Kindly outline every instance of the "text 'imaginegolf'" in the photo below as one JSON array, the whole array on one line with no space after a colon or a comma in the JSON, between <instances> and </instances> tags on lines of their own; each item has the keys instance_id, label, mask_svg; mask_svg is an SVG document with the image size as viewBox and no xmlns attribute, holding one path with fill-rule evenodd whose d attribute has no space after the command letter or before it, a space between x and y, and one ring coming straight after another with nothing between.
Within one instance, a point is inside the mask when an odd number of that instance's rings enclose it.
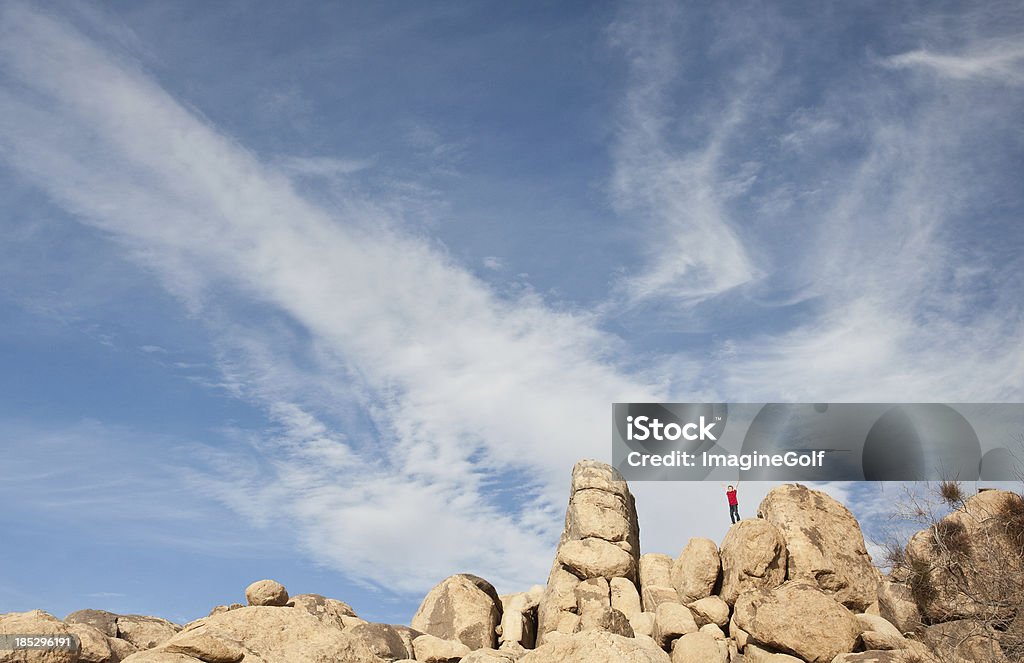
<instances>
[{"instance_id":1,"label":"text 'imaginegolf'","mask_svg":"<svg viewBox=\"0 0 1024 663\"><path fill-rule=\"evenodd\" d=\"M1024 476L1024 404L948 404L844 403L829 404L701 403L617 403L613 405L612 462L628 480L705 480L840 481L863 480L902 481L943 479L1005 481Z\"/></svg>"}]
</instances>

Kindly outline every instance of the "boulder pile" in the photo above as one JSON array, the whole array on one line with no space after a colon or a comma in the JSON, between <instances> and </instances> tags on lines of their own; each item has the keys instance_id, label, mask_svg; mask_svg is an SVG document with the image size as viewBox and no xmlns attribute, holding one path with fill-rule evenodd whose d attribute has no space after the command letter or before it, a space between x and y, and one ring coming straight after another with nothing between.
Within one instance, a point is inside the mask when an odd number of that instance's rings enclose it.
<instances>
[{"instance_id":1,"label":"boulder pile","mask_svg":"<svg viewBox=\"0 0 1024 663\"><path fill-rule=\"evenodd\" d=\"M561 663L859 663L1014 661L1024 639L1024 587L1004 584L993 594L993 578L1024 566L1024 511L1017 495L1000 490L980 493L934 527L918 533L906 548L904 561L885 576L872 563L854 515L827 494L799 485L781 485L767 494L755 517L733 525L720 546L710 539L692 538L677 556L642 552L635 504L626 481L610 465L583 460L573 468L564 528L546 584L517 594L500 595L484 578L462 573L444 579L426 595L409 626L366 622L344 601L313 594L292 595L275 580L258 580L244 590L246 604L217 605L207 616L182 626L154 617L82 609L60 620L42 611L0 614L0 634L44 634L76 636L79 649L22 651L0 650L0 663ZM980 594L992 599L981 606L976 599Z\"/></svg>"}]
</instances>

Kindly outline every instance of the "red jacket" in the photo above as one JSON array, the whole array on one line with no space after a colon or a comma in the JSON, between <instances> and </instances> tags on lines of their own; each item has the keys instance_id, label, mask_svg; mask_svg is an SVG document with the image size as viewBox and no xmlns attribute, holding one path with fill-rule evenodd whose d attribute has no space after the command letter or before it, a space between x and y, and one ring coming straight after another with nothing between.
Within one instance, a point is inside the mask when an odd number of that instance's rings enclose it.
<instances>
[{"instance_id":1,"label":"red jacket","mask_svg":"<svg viewBox=\"0 0 1024 663\"><path fill-rule=\"evenodd\" d=\"M735 490L730 490L726 491L728 500L728 504L731 506L738 505L737 495L737 491Z\"/></svg>"}]
</instances>

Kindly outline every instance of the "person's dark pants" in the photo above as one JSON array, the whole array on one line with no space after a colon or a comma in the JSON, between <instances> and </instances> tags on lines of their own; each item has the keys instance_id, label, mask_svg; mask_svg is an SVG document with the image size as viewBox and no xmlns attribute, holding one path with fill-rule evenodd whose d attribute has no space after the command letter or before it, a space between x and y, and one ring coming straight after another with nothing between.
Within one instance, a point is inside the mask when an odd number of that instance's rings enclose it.
<instances>
[{"instance_id":1,"label":"person's dark pants","mask_svg":"<svg viewBox=\"0 0 1024 663\"><path fill-rule=\"evenodd\" d=\"M733 525L740 520L738 509L738 505L730 505L730 515Z\"/></svg>"}]
</instances>

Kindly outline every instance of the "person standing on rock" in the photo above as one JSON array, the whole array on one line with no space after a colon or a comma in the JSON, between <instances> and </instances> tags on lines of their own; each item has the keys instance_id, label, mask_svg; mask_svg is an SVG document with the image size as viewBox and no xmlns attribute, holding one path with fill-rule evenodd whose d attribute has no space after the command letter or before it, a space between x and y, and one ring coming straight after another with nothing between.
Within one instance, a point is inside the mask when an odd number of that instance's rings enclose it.
<instances>
[{"instance_id":1,"label":"person standing on rock","mask_svg":"<svg viewBox=\"0 0 1024 663\"><path fill-rule=\"evenodd\" d=\"M738 510L738 504L737 491L740 483L738 480L735 486L731 485L726 486L726 494L730 510L730 517L733 525L741 519ZM719 484L724 486L726 484Z\"/></svg>"}]
</instances>

